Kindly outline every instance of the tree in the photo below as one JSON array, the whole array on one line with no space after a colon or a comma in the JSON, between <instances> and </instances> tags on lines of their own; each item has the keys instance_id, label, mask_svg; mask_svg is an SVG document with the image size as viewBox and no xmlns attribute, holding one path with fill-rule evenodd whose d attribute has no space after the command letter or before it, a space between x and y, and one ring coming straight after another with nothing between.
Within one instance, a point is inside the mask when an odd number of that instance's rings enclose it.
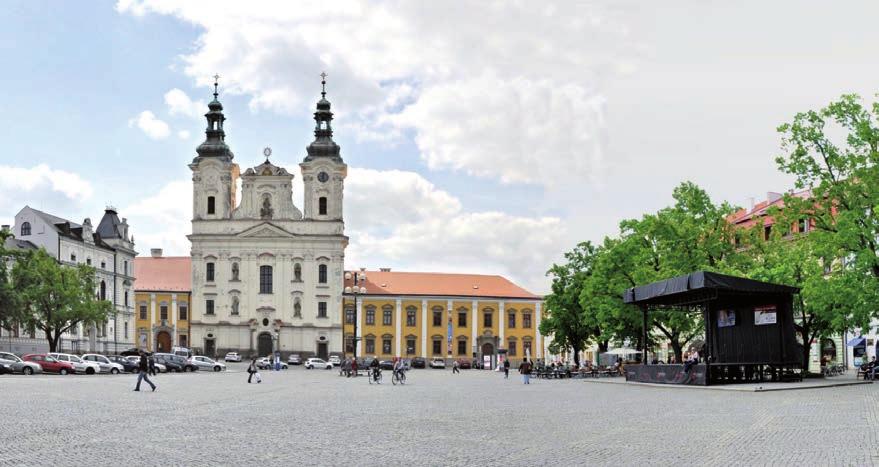
<instances>
[{"instance_id":1,"label":"tree","mask_svg":"<svg viewBox=\"0 0 879 467\"><path fill-rule=\"evenodd\" d=\"M8 328L20 319L19 310L20 312L19 297L10 280L10 275L12 264L19 255L19 253L5 247L6 240L13 235L5 229L0 232L0 328Z\"/></svg>"},{"instance_id":2,"label":"tree","mask_svg":"<svg viewBox=\"0 0 879 467\"><path fill-rule=\"evenodd\" d=\"M565 253L566 264L554 264L546 274L552 277L551 293L545 298L546 312L540 323L540 334L553 336L549 347L555 351L563 349L572 349L575 363L579 366L579 353L593 337L599 334L595 321L590 319L584 312L580 302L580 295L584 283L592 273L592 269L596 254L596 249L589 241L577 245L572 251Z\"/></svg>"},{"instance_id":3,"label":"tree","mask_svg":"<svg viewBox=\"0 0 879 467\"><path fill-rule=\"evenodd\" d=\"M50 351L57 351L62 334L80 323L104 323L113 310L110 301L96 299L96 287L95 270L91 266L81 265L74 267L63 266L55 261L44 249L29 251L18 259L12 269L12 283L19 294L24 312L22 318L23 324L42 330L49 344Z\"/></svg>"}]
</instances>

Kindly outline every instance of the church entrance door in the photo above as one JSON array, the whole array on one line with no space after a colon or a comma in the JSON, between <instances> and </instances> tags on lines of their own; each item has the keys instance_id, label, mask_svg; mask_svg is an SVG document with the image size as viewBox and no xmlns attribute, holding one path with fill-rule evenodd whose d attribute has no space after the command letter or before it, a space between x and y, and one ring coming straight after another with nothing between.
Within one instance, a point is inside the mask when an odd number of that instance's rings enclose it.
<instances>
[{"instance_id":1,"label":"church entrance door","mask_svg":"<svg viewBox=\"0 0 879 467\"><path fill-rule=\"evenodd\" d=\"M259 335L258 338L257 352L259 356L267 356L273 353L273 345L271 333L265 332Z\"/></svg>"},{"instance_id":2,"label":"church entrance door","mask_svg":"<svg viewBox=\"0 0 879 467\"><path fill-rule=\"evenodd\" d=\"M328 360L329 355L328 354L328 344L326 343L318 343L317 346L317 354L318 358L320 358L324 360Z\"/></svg>"},{"instance_id":3,"label":"church entrance door","mask_svg":"<svg viewBox=\"0 0 879 467\"><path fill-rule=\"evenodd\" d=\"M162 331L157 334L156 342L157 340L157 352L162 353L169 352L171 348L171 337L169 333L165 331Z\"/></svg>"}]
</instances>

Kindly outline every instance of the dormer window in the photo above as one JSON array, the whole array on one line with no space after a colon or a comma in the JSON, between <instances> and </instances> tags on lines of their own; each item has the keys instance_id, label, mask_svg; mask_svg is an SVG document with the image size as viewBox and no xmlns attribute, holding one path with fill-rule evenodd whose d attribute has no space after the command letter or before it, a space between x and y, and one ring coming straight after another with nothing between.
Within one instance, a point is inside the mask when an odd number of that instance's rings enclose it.
<instances>
[{"instance_id":1,"label":"dormer window","mask_svg":"<svg viewBox=\"0 0 879 467\"><path fill-rule=\"evenodd\" d=\"M319 215L327 215L327 198L325 197L320 197L318 201L319 201Z\"/></svg>"},{"instance_id":2,"label":"dormer window","mask_svg":"<svg viewBox=\"0 0 879 467\"><path fill-rule=\"evenodd\" d=\"M207 215L211 215L215 214L215 197L210 195L207 199Z\"/></svg>"}]
</instances>

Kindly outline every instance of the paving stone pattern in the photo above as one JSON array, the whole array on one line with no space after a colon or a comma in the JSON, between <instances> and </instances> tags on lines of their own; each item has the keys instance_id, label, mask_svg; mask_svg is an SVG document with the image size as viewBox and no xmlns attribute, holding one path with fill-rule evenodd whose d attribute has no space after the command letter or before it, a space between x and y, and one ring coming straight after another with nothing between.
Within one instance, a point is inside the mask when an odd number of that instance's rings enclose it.
<instances>
[{"instance_id":1,"label":"paving stone pattern","mask_svg":"<svg viewBox=\"0 0 879 467\"><path fill-rule=\"evenodd\" d=\"M243 365L234 365L225 373L167 374L156 377L158 392L132 392L135 376L0 376L0 466L57 465L540 465L879 465L879 385L764 393L745 393L594 384L578 380L536 381L525 387L517 377L505 381L496 373L471 370L455 375L443 370L412 370L407 386L369 386L365 378L344 379L334 371L294 369L279 373L263 372L264 383L247 385Z\"/></svg>"}]
</instances>

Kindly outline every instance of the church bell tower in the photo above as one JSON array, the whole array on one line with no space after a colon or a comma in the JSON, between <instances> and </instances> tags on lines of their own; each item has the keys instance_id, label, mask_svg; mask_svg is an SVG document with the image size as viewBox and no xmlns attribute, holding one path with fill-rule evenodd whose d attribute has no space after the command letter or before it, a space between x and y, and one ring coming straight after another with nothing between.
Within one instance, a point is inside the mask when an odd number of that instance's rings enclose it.
<instances>
[{"instance_id":1,"label":"church bell tower","mask_svg":"<svg viewBox=\"0 0 879 467\"><path fill-rule=\"evenodd\" d=\"M347 175L347 167L340 155L340 146L333 141L331 104L326 98L326 73L322 73L322 86L321 99L317 102L316 111L314 115L316 126L314 131L315 139L307 148L307 155L300 165L304 184L304 218L314 220L343 220L343 194L344 180Z\"/></svg>"}]
</instances>

